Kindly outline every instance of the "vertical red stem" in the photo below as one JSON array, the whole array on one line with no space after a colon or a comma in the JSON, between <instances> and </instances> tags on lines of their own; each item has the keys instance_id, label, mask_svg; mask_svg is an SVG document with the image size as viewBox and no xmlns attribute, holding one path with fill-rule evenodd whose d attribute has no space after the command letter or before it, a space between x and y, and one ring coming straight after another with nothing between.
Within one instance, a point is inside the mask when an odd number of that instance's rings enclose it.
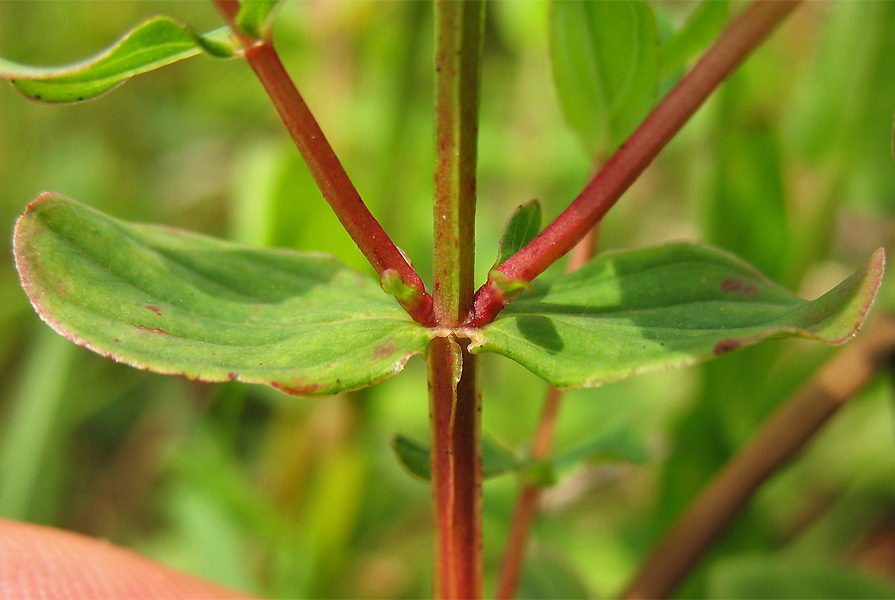
<instances>
[{"instance_id":1,"label":"vertical red stem","mask_svg":"<svg viewBox=\"0 0 895 600\"><path fill-rule=\"evenodd\" d=\"M435 168L433 290L434 321L446 331L459 326L471 308L473 299L474 231L480 65L484 19L484 3L478 0L457 1L443 0L436 3L436 46ZM466 350L469 341L450 334L432 340L428 355L431 429L433 500L435 519L435 596L439 598L480 598L482 594L481 452L480 421L481 405L479 359Z\"/></svg>"}]
</instances>

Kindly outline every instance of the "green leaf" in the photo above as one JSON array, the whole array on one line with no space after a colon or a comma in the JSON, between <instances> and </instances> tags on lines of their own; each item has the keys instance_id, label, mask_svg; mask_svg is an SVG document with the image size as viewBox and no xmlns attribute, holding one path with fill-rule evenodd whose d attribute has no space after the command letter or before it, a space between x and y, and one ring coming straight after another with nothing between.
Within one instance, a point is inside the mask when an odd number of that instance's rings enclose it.
<instances>
[{"instance_id":1,"label":"green leaf","mask_svg":"<svg viewBox=\"0 0 895 600\"><path fill-rule=\"evenodd\" d=\"M536 296L517 300L508 306L493 323L470 333L472 352L492 351L512 358L556 387L592 386L640 373L691 364L772 337L799 336L841 345L856 333L871 305L881 281L885 258L882 248L872 256L866 267L817 300L807 302L778 286L739 259L719 250L692 243L674 243L644 249L604 254L576 272L548 282L535 282Z\"/></svg>"},{"instance_id":2,"label":"green leaf","mask_svg":"<svg viewBox=\"0 0 895 600\"><path fill-rule=\"evenodd\" d=\"M525 562L516 598L536 598L544 600L556 599L597 598L589 588L586 578L582 576L580 567L563 553L542 543L534 543L530 551L528 558Z\"/></svg>"},{"instance_id":3,"label":"green leaf","mask_svg":"<svg viewBox=\"0 0 895 600\"><path fill-rule=\"evenodd\" d=\"M281 0L243 0L238 14L236 20L236 25L245 33L257 39L265 39L269 34L270 28L275 15L275 11L281 4Z\"/></svg>"},{"instance_id":4,"label":"green leaf","mask_svg":"<svg viewBox=\"0 0 895 600\"><path fill-rule=\"evenodd\" d=\"M148 72L204 52L217 57L227 58L234 55L235 49L230 40L230 28L223 27L204 35L198 35L185 25L167 17L156 17L136 27L112 47L100 54L81 62L62 67L46 68L24 65L0 58L0 77L7 79L20 92L28 98L49 103L74 103L97 97L119 86L132 76Z\"/></svg>"},{"instance_id":5,"label":"green leaf","mask_svg":"<svg viewBox=\"0 0 895 600\"><path fill-rule=\"evenodd\" d=\"M541 225L541 207L537 199L517 207L507 221L498 246L498 256L494 266L498 267L510 257L515 254L530 242L540 233Z\"/></svg>"},{"instance_id":6,"label":"green leaf","mask_svg":"<svg viewBox=\"0 0 895 600\"><path fill-rule=\"evenodd\" d=\"M397 432L393 437L391 445L399 462L413 476L424 481L431 481L430 456L430 447L415 441ZM489 478L509 472L522 470L527 467L529 463L520 459L489 436L485 435L482 439L482 461L483 477Z\"/></svg>"},{"instance_id":7,"label":"green leaf","mask_svg":"<svg viewBox=\"0 0 895 600\"><path fill-rule=\"evenodd\" d=\"M609 2L591 2L584 0L558 0L551 3L550 53L554 78L564 116L591 156L607 155L629 136L654 105L657 84L658 60L658 30L654 14L648 5L638 0L621 0Z\"/></svg>"},{"instance_id":8,"label":"green leaf","mask_svg":"<svg viewBox=\"0 0 895 600\"><path fill-rule=\"evenodd\" d=\"M895 586L891 582L872 577L865 573L834 564L819 564L814 560L807 562L778 557L742 556L722 561L712 569L709 582L709 596L719 598L742 599L783 598L824 598L828 599L877 598L883 599L895 597Z\"/></svg>"},{"instance_id":9,"label":"green leaf","mask_svg":"<svg viewBox=\"0 0 895 600\"><path fill-rule=\"evenodd\" d=\"M792 245L798 245L806 249L814 247L819 236L791 236L787 220L792 211L787 202L783 163L774 127L755 118L751 107L738 106L737 99L753 95L748 79L739 73L728 80L716 99L719 110L713 115L713 136L705 162L705 191L699 202L701 224L705 241L729 251L746 260L774 280L786 283L799 280L798 276L786 278ZM806 263L816 258L812 254Z\"/></svg>"},{"instance_id":10,"label":"green leaf","mask_svg":"<svg viewBox=\"0 0 895 600\"><path fill-rule=\"evenodd\" d=\"M138 368L206 381L236 380L271 385L291 394L326 395L364 387L399 373L412 355L426 352L429 334L379 289L377 283L327 255L249 248L163 227L126 224L66 198L48 192L31 204L17 223L13 248L23 286L41 318L60 334L96 352Z\"/></svg>"},{"instance_id":11,"label":"green leaf","mask_svg":"<svg viewBox=\"0 0 895 600\"><path fill-rule=\"evenodd\" d=\"M558 453L552 460L556 467L560 469L575 465L582 461L618 461L639 464L646 462L649 456L643 441L635 438L634 433L630 428L621 427L602 431L590 440L570 450Z\"/></svg>"},{"instance_id":12,"label":"green leaf","mask_svg":"<svg viewBox=\"0 0 895 600\"><path fill-rule=\"evenodd\" d=\"M689 17L683 27L672 36L660 49L661 74L663 79L671 76L683 69L692 58L715 39L726 24L729 16L730 8L730 0L703 0Z\"/></svg>"}]
</instances>

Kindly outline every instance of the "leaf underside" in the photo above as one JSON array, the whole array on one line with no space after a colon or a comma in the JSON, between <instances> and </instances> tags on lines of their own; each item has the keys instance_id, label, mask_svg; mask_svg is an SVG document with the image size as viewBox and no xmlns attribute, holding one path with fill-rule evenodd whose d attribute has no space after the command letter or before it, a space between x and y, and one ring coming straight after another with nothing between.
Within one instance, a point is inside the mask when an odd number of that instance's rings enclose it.
<instances>
[{"instance_id":1,"label":"leaf underside","mask_svg":"<svg viewBox=\"0 0 895 600\"><path fill-rule=\"evenodd\" d=\"M535 296L513 301L494 321L472 336L471 352L496 352L513 359L558 388L593 386L641 373L691 364L769 338L799 336L841 345L857 332L873 301L883 274L885 256L882 248L873 255L864 268L821 297L809 303L777 285L739 259L723 251L693 243L674 243L644 249L604 254L576 272L551 281L535 282Z\"/></svg>"},{"instance_id":2,"label":"leaf underside","mask_svg":"<svg viewBox=\"0 0 895 600\"><path fill-rule=\"evenodd\" d=\"M328 395L370 385L399 373L412 355L426 352L428 332L412 320L371 278L350 269L330 255L250 248L158 226L126 224L62 196L47 193L33 202L17 223L14 239L15 260L25 289L36 311L56 332L100 354L134 367L206 381L234 380L269 384L293 395Z\"/></svg>"},{"instance_id":3,"label":"leaf underside","mask_svg":"<svg viewBox=\"0 0 895 600\"><path fill-rule=\"evenodd\" d=\"M198 35L187 26L167 17L155 17L136 27L109 49L82 62L60 67L35 67L17 63L0 58L0 77L8 80L23 95L34 100L50 103L73 103L95 98L117 87L133 76L151 71L204 52L217 57L226 58L234 55L235 49L231 41L229 28L223 27L204 35Z\"/></svg>"}]
</instances>

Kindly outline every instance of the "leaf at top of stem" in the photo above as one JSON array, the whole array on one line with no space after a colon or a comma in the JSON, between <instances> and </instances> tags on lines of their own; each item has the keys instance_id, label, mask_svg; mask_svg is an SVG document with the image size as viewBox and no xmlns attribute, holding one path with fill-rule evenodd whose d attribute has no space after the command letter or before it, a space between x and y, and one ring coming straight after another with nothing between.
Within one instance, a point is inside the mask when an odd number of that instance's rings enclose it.
<instances>
[{"instance_id":1,"label":"leaf at top of stem","mask_svg":"<svg viewBox=\"0 0 895 600\"><path fill-rule=\"evenodd\" d=\"M516 253L536 237L540 231L542 213L539 201L535 199L517 207L508 219L498 245L498 255L494 267L498 267L511 256Z\"/></svg>"},{"instance_id":2,"label":"leaf at top of stem","mask_svg":"<svg viewBox=\"0 0 895 600\"><path fill-rule=\"evenodd\" d=\"M264 39L269 37L270 29L276 14L276 10L282 5L282 0L243 0L241 4L239 12L236 18L236 25L246 34L256 39Z\"/></svg>"},{"instance_id":3,"label":"leaf at top of stem","mask_svg":"<svg viewBox=\"0 0 895 600\"><path fill-rule=\"evenodd\" d=\"M862 269L816 300L805 301L770 281L743 261L723 251L694 243L673 243L638 250L606 253L572 274L549 281L535 281L535 297L518 299L472 337L471 352L493 351L513 359L558 388L593 386L641 373L691 364L770 338L800 336L832 344L843 344L857 332L872 304L881 281L885 259L883 249L878 250Z\"/></svg>"},{"instance_id":4,"label":"leaf at top of stem","mask_svg":"<svg viewBox=\"0 0 895 600\"><path fill-rule=\"evenodd\" d=\"M30 205L17 224L14 239L16 265L29 298L42 319L61 335L106 357L138 368L205 381L239 381L268 384L294 395L328 395L368 386L399 373L411 356L427 351L428 331L417 324L367 276L349 269L330 255L252 248L158 226L126 224L60 195L44 194Z\"/></svg>"},{"instance_id":5,"label":"leaf at top of stem","mask_svg":"<svg viewBox=\"0 0 895 600\"><path fill-rule=\"evenodd\" d=\"M168 17L161 16L150 19L133 29L108 50L83 61L60 67L37 67L20 64L0 58L0 77L7 79L21 93L30 99L50 103L73 103L95 98L117 87L133 76L151 71L204 52L215 57L229 58L235 55L235 47L230 38L230 28L222 27L203 35L196 34L187 26Z\"/></svg>"},{"instance_id":6,"label":"leaf at top of stem","mask_svg":"<svg viewBox=\"0 0 895 600\"><path fill-rule=\"evenodd\" d=\"M554 78L562 110L568 123L581 140L590 156L598 157L609 153L630 135L656 102L659 36L655 18L651 8L640 0L621 0L609 2L589 2L585 0L555 0L551 5L550 55Z\"/></svg>"}]
</instances>

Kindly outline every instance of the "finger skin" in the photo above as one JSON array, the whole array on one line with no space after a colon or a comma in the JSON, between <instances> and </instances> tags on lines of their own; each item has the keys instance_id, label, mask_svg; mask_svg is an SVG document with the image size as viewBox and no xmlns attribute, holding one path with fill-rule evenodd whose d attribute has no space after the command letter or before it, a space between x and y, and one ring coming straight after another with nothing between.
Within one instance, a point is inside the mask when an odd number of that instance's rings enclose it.
<instances>
[{"instance_id":1,"label":"finger skin","mask_svg":"<svg viewBox=\"0 0 895 600\"><path fill-rule=\"evenodd\" d=\"M164 598L168 599L249 598L248 596L169 568L131 551L81 535L52 528L0 519L0 599L75 599L128 598L135 599Z\"/></svg>"}]
</instances>

